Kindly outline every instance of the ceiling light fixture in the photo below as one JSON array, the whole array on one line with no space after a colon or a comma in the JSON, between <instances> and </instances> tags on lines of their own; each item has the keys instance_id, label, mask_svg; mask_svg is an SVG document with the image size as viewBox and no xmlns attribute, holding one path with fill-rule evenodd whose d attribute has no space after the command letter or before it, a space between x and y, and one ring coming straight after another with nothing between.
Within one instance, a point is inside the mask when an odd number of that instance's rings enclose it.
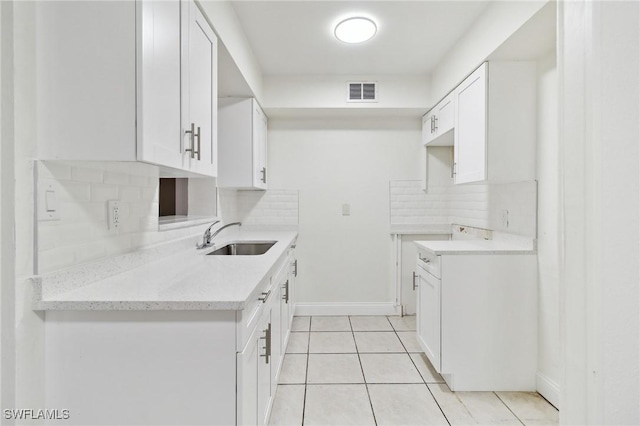
<instances>
[{"instance_id":1,"label":"ceiling light fixture","mask_svg":"<svg viewBox=\"0 0 640 426\"><path fill-rule=\"evenodd\" d=\"M334 32L336 38L341 41L347 43L360 43L370 39L377 33L377 25L373 20L363 17L353 17L341 21L336 26Z\"/></svg>"}]
</instances>

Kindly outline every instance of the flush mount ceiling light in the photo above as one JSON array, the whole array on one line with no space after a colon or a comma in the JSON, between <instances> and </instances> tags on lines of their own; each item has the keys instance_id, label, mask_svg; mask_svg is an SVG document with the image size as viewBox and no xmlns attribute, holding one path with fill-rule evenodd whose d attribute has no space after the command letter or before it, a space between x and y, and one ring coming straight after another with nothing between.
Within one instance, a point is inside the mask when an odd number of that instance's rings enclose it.
<instances>
[{"instance_id":1,"label":"flush mount ceiling light","mask_svg":"<svg viewBox=\"0 0 640 426\"><path fill-rule=\"evenodd\" d=\"M347 43L360 43L370 39L377 33L377 27L375 22L369 18L361 17L353 17L341 21L336 26L334 32L336 38L341 41Z\"/></svg>"}]
</instances>

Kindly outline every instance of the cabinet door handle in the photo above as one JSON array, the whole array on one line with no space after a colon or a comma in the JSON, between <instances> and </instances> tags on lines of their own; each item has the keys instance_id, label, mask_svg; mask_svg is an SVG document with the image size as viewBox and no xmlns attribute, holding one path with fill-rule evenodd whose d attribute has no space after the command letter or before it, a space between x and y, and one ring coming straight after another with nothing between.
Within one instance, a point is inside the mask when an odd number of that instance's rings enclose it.
<instances>
[{"instance_id":1,"label":"cabinet door handle","mask_svg":"<svg viewBox=\"0 0 640 426\"><path fill-rule=\"evenodd\" d=\"M266 184L267 182L266 167L263 167L261 170L261 172L262 176L261 181Z\"/></svg>"},{"instance_id":2,"label":"cabinet door handle","mask_svg":"<svg viewBox=\"0 0 640 426\"><path fill-rule=\"evenodd\" d=\"M294 262L294 277L297 277L298 273L298 263L297 258Z\"/></svg>"},{"instance_id":3,"label":"cabinet door handle","mask_svg":"<svg viewBox=\"0 0 640 426\"><path fill-rule=\"evenodd\" d=\"M285 290L285 293L282 298L282 299L286 301L284 302L288 304L289 300L289 280L287 280L285 284L284 284L282 288Z\"/></svg>"},{"instance_id":4,"label":"cabinet door handle","mask_svg":"<svg viewBox=\"0 0 640 426\"><path fill-rule=\"evenodd\" d=\"M417 276L418 275L414 272L412 272L413 276L413 290L415 291L417 288L416 280Z\"/></svg>"},{"instance_id":5,"label":"cabinet door handle","mask_svg":"<svg viewBox=\"0 0 640 426\"><path fill-rule=\"evenodd\" d=\"M431 134L435 133L434 132L434 117L433 114L430 118L431 124Z\"/></svg>"},{"instance_id":6,"label":"cabinet door handle","mask_svg":"<svg viewBox=\"0 0 640 426\"><path fill-rule=\"evenodd\" d=\"M260 356L265 358L265 364L269 364L271 353L271 323L269 323L267 329L264 330L265 336L259 338L262 340L265 340L265 345L263 348L265 349L265 353L260 355Z\"/></svg>"},{"instance_id":7,"label":"cabinet door handle","mask_svg":"<svg viewBox=\"0 0 640 426\"><path fill-rule=\"evenodd\" d=\"M197 154L197 160L201 160L201 129L199 125L195 134L194 137L197 141L197 151L195 151L195 146L193 154Z\"/></svg>"},{"instance_id":8,"label":"cabinet door handle","mask_svg":"<svg viewBox=\"0 0 640 426\"><path fill-rule=\"evenodd\" d=\"M190 157L194 159L194 148L195 124L191 122L190 130L186 130L185 133L190 135L189 141L190 143L190 148L185 148L184 151L187 152L191 152Z\"/></svg>"},{"instance_id":9,"label":"cabinet door handle","mask_svg":"<svg viewBox=\"0 0 640 426\"><path fill-rule=\"evenodd\" d=\"M264 292L260 293L263 295L258 299L264 303L267 301L271 293L271 290L267 291L269 292Z\"/></svg>"},{"instance_id":10,"label":"cabinet door handle","mask_svg":"<svg viewBox=\"0 0 640 426\"><path fill-rule=\"evenodd\" d=\"M437 132L438 128L438 117L436 116L434 116L434 132Z\"/></svg>"}]
</instances>

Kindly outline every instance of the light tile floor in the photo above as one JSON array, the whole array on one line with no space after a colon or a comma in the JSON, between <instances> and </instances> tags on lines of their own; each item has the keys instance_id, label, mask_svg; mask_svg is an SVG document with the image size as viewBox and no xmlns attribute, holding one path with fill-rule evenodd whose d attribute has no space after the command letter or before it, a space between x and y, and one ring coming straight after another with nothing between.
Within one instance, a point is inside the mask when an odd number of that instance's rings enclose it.
<instances>
[{"instance_id":1,"label":"light tile floor","mask_svg":"<svg viewBox=\"0 0 640 426\"><path fill-rule=\"evenodd\" d=\"M492 425L558 425L558 411L537 393L515 392L451 392L442 378L433 368L421 350L415 336L415 317L347 316L341 317L295 317L270 418L270 425L467 425L471 424Z\"/></svg>"}]
</instances>

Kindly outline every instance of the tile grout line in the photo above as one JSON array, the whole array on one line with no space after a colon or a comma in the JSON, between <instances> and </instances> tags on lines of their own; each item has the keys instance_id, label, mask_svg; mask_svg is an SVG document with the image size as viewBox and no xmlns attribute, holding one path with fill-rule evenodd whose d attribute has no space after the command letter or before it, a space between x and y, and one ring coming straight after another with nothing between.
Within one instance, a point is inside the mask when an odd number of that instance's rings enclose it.
<instances>
[{"instance_id":1,"label":"tile grout line","mask_svg":"<svg viewBox=\"0 0 640 426\"><path fill-rule=\"evenodd\" d=\"M414 367L418 372L424 383L429 393L438 407L447 422L447 424L451 425L451 423L446 415L444 411L435 397L424 377L418 368L410 354L406 348L403 341L400 338L395 328L391 322L388 316L386 316L387 320L391 325L397 337L400 341L405 350L408 355L410 360Z\"/></svg>"},{"instance_id":2,"label":"tile grout line","mask_svg":"<svg viewBox=\"0 0 640 426\"><path fill-rule=\"evenodd\" d=\"M494 391L492 392L503 404L513 415L522 425L525 425L525 423L519 418L502 398Z\"/></svg>"},{"instance_id":3,"label":"tile grout line","mask_svg":"<svg viewBox=\"0 0 640 426\"><path fill-rule=\"evenodd\" d=\"M304 426L304 419L306 408L307 387L309 362L310 352L311 328L311 324L312 318L310 315L309 320L308 337L307 346L306 359L307 357L306 365L304 385L303 408L302 413L301 426Z\"/></svg>"},{"instance_id":4,"label":"tile grout line","mask_svg":"<svg viewBox=\"0 0 640 426\"><path fill-rule=\"evenodd\" d=\"M356 341L355 336L351 322L351 316L347 316L350 326L355 347L356 347L356 351L361 369L362 374L365 387L369 401L372 414L374 420L374 424L377 426L377 421L375 413L371 399L366 378L362 364Z\"/></svg>"}]
</instances>

